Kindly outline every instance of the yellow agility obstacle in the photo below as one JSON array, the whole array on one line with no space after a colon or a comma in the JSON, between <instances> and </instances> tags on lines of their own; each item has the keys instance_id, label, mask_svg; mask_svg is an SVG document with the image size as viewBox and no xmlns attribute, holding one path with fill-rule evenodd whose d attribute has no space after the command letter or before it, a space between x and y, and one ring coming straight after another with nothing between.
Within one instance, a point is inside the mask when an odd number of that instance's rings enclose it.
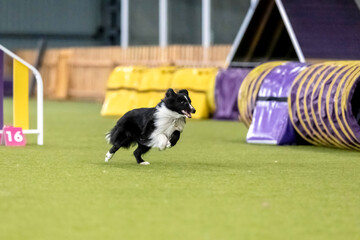
<instances>
[{"instance_id":1,"label":"yellow agility obstacle","mask_svg":"<svg viewBox=\"0 0 360 240\"><path fill-rule=\"evenodd\" d=\"M43 85L42 78L38 70L8 49L1 45L0 46L0 84L4 83L3 82L3 75L2 73L4 56L7 55L13 59L13 123L14 127L21 127L24 134L37 134L37 145L43 145L43 135L44 137L43 128ZM30 130L29 113L29 71L31 71L34 76L36 80L37 88L37 127ZM4 132L3 131L3 91L0 91L0 133Z\"/></svg>"},{"instance_id":2,"label":"yellow agility obstacle","mask_svg":"<svg viewBox=\"0 0 360 240\"><path fill-rule=\"evenodd\" d=\"M171 87L172 82L176 68L174 67L159 67L157 68L152 68L145 72L144 73L142 78L138 87L137 100L135 106L136 108L149 107L155 107L160 101L160 100L164 98L166 90Z\"/></svg>"},{"instance_id":3,"label":"yellow agility obstacle","mask_svg":"<svg viewBox=\"0 0 360 240\"><path fill-rule=\"evenodd\" d=\"M13 119L15 127L20 127L24 130L29 128L29 69L24 65L15 59L13 61Z\"/></svg>"},{"instance_id":4,"label":"yellow agility obstacle","mask_svg":"<svg viewBox=\"0 0 360 240\"><path fill-rule=\"evenodd\" d=\"M178 90L183 89L187 89L192 100L192 105L196 108L196 112L192 117L196 119L200 119L209 118L212 112L214 112L215 108L214 90L216 75L219 69L215 68L185 68L179 70L175 73L173 81L171 85L173 89Z\"/></svg>"},{"instance_id":5,"label":"yellow agility obstacle","mask_svg":"<svg viewBox=\"0 0 360 240\"><path fill-rule=\"evenodd\" d=\"M146 68L138 66L132 67L116 67L108 79L106 92L105 99L101 112L101 116L121 116L131 109L135 108L137 100L137 93L139 85Z\"/></svg>"},{"instance_id":6,"label":"yellow agility obstacle","mask_svg":"<svg viewBox=\"0 0 360 240\"><path fill-rule=\"evenodd\" d=\"M174 67L145 68L143 67L117 67L111 74L107 83L107 89L104 103L101 112L101 116L121 116L130 110L135 108L150 107L155 107L164 96L167 89L171 87L175 90L187 89L192 100L192 104L197 110L193 117L197 119L207 118L214 112L215 108L214 91L216 75L218 71L217 68L188 68L178 69Z\"/></svg>"}]
</instances>

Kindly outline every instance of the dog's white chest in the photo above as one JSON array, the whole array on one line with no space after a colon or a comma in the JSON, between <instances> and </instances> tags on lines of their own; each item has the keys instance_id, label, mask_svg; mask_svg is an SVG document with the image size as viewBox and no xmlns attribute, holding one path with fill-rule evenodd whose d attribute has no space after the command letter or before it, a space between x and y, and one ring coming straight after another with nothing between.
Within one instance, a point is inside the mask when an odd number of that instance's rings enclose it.
<instances>
[{"instance_id":1,"label":"dog's white chest","mask_svg":"<svg viewBox=\"0 0 360 240\"><path fill-rule=\"evenodd\" d=\"M169 139L170 137L175 130L182 132L184 128L185 124L185 118L181 117L183 118L180 118L169 121L169 123L164 123L164 126L162 130L164 135L166 135ZM159 128L161 128L160 125Z\"/></svg>"},{"instance_id":2,"label":"dog's white chest","mask_svg":"<svg viewBox=\"0 0 360 240\"><path fill-rule=\"evenodd\" d=\"M167 108L163 106L156 109L158 110L155 114L155 118L154 125L155 123L155 128L154 132L150 135L150 141L148 145L150 147L156 147L162 150L169 145L169 139L172 134L175 130L182 132L184 128L185 124L185 117L180 114L167 109Z\"/></svg>"}]
</instances>

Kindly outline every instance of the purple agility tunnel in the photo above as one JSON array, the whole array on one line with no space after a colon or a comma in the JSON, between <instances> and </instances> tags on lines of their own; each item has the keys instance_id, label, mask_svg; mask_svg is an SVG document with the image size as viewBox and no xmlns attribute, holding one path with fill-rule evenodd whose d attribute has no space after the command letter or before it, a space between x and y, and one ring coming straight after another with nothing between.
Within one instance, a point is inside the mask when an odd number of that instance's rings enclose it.
<instances>
[{"instance_id":1,"label":"purple agility tunnel","mask_svg":"<svg viewBox=\"0 0 360 240\"><path fill-rule=\"evenodd\" d=\"M214 114L214 118L217 119L234 120L238 120L239 114L237 96L240 86L244 79L251 69L249 68L230 68L224 69L219 71L216 77L215 90L215 97L216 109Z\"/></svg>"},{"instance_id":2,"label":"purple agility tunnel","mask_svg":"<svg viewBox=\"0 0 360 240\"><path fill-rule=\"evenodd\" d=\"M256 105L253 114L253 118L246 139L248 143L258 143L282 145L296 144L297 139L296 134L289 117L288 106L288 98L292 84L294 80L302 70L306 68L307 64L291 62L288 62L281 65L273 67L269 72L262 76L262 82L256 100Z\"/></svg>"},{"instance_id":3,"label":"purple agility tunnel","mask_svg":"<svg viewBox=\"0 0 360 240\"><path fill-rule=\"evenodd\" d=\"M319 64L315 64L308 67L297 76L292 86L290 96L288 100L289 108L289 116L294 127L301 137L310 143L317 145L344 148L349 149L360 150L360 61L339 61L337 62L327 62Z\"/></svg>"},{"instance_id":4,"label":"purple agility tunnel","mask_svg":"<svg viewBox=\"0 0 360 240\"><path fill-rule=\"evenodd\" d=\"M255 108L257 96L261 85L264 79L270 71L272 71L274 67L278 66L286 62L279 61L275 62L270 62L262 64L250 71L243 81L240 87L238 94L238 98L239 118L248 128L252 121L253 116L253 112Z\"/></svg>"}]
</instances>

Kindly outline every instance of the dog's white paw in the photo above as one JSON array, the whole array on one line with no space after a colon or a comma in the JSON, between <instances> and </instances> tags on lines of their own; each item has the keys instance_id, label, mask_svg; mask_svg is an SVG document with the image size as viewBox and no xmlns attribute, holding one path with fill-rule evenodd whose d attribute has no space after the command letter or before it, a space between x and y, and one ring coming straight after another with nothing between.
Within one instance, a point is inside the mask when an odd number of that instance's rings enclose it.
<instances>
[{"instance_id":1,"label":"dog's white paw","mask_svg":"<svg viewBox=\"0 0 360 240\"><path fill-rule=\"evenodd\" d=\"M169 142L168 140L166 147L166 148L170 148L171 146L170 140Z\"/></svg>"},{"instance_id":2,"label":"dog's white paw","mask_svg":"<svg viewBox=\"0 0 360 240\"><path fill-rule=\"evenodd\" d=\"M108 162L112 157L114 155L109 152L107 152L105 158L105 162Z\"/></svg>"},{"instance_id":3,"label":"dog's white paw","mask_svg":"<svg viewBox=\"0 0 360 240\"><path fill-rule=\"evenodd\" d=\"M169 142L168 138L165 135L161 134L160 136L159 134L158 141L158 146L160 151L163 151L167 146Z\"/></svg>"},{"instance_id":4,"label":"dog's white paw","mask_svg":"<svg viewBox=\"0 0 360 240\"><path fill-rule=\"evenodd\" d=\"M150 165L150 163L146 161L142 162L141 161L140 165Z\"/></svg>"}]
</instances>

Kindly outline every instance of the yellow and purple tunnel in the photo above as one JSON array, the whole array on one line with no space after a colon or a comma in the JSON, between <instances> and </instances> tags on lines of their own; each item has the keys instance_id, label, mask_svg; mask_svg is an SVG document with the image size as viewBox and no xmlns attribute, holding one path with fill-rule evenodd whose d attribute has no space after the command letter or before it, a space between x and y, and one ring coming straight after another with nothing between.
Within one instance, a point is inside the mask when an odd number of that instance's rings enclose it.
<instances>
[{"instance_id":1,"label":"yellow and purple tunnel","mask_svg":"<svg viewBox=\"0 0 360 240\"><path fill-rule=\"evenodd\" d=\"M272 133L281 131L276 125L278 121L282 121L284 135L291 133L285 131L285 122L289 120L293 128L301 138L314 145L337 147L349 149L360 150L360 61L335 61L309 65L299 63L271 62L260 65L251 71L244 80L240 88L238 98L238 105L241 119L246 126L250 127L249 132L253 131L257 127L262 131L255 132L259 138L264 138L267 130L271 129ZM282 103L282 117L275 114ZM266 104L267 109L263 110Z\"/></svg>"},{"instance_id":2,"label":"yellow and purple tunnel","mask_svg":"<svg viewBox=\"0 0 360 240\"><path fill-rule=\"evenodd\" d=\"M360 61L333 61L309 66L297 76L293 84L288 101L289 105L289 115L295 129L300 134L302 138L315 145L332 146L349 149L360 150Z\"/></svg>"}]
</instances>

